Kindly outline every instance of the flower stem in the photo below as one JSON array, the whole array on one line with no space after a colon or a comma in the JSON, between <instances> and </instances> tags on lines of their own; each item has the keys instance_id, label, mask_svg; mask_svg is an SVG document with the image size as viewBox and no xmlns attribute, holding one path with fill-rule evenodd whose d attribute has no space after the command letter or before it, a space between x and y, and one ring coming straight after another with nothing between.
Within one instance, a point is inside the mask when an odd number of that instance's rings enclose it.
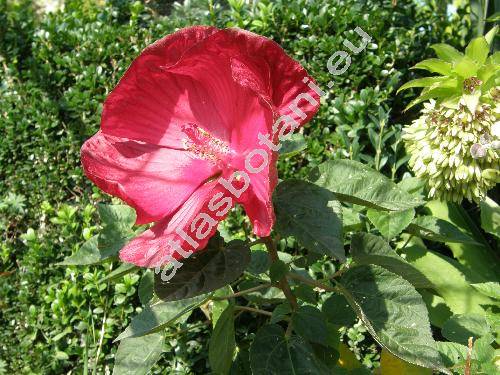
<instances>
[{"instance_id":1,"label":"flower stem","mask_svg":"<svg viewBox=\"0 0 500 375\"><path fill-rule=\"evenodd\" d=\"M263 310L250 307L246 306L235 306L234 308L235 310L239 310L251 312L260 314L268 316L272 316L272 313L268 311Z\"/></svg>"},{"instance_id":2,"label":"flower stem","mask_svg":"<svg viewBox=\"0 0 500 375\"><path fill-rule=\"evenodd\" d=\"M290 286L286 277L282 277L279 281L278 285L285 295L291 306L294 311L298 308L298 304L296 298L293 294L291 290ZM271 237L264 237L264 243L267 249L272 263L273 263L279 260L277 250L274 242Z\"/></svg>"},{"instance_id":3,"label":"flower stem","mask_svg":"<svg viewBox=\"0 0 500 375\"><path fill-rule=\"evenodd\" d=\"M333 292L337 292L338 290L334 287L329 286L321 283L321 282L311 279L306 278L300 275L292 273L287 273L287 277L297 280L309 285L326 291Z\"/></svg>"},{"instance_id":4,"label":"flower stem","mask_svg":"<svg viewBox=\"0 0 500 375\"><path fill-rule=\"evenodd\" d=\"M254 292L263 289L268 288L273 286L273 284L269 283L265 283L267 284L263 284L244 290L228 295L224 296L215 296L211 299L216 301L239 297L240 296Z\"/></svg>"}]
</instances>

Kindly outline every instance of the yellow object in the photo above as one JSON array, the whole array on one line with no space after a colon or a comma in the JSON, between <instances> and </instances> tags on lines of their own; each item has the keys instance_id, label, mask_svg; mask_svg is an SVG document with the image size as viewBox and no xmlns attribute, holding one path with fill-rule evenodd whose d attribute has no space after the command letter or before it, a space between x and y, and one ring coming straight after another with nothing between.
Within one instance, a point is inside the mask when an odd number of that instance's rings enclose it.
<instances>
[{"instance_id":1,"label":"yellow object","mask_svg":"<svg viewBox=\"0 0 500 375\"><path fill-rule=\"evenodd\" d=\"M428 369L418 366L412 364L404 361L393 355L385 349L383 349L381 355L381 359L380 374L383 375L432 375L432 370Z\"/></svg>"}]
</instances>

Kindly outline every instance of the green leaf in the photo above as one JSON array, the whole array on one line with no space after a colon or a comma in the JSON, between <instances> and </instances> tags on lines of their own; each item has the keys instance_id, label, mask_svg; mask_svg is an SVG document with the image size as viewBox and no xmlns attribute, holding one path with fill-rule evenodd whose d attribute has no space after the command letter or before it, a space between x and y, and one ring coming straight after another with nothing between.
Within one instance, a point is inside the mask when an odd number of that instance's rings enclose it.
<instances>
[{"instance_id":1,"label":"green leaf","mask_svg":"<svg viewBox=\"0 0 500 375\"><path fill-rule=\"evenodd\" d=\"M461 315L454 315L444 324L441 331L443 336L450 341L462 344L467 345L469 337L476 339L489 333L490 329L489 325L483 315L475 314L463 314Z\"/></svg>"},{"instance_id":2,"label":"green leaf","mask_svg":"<svg viewBox=\"0 0 500 375\"><path fill-rule=\"evenodd\" d=\"M379 237L368 233L357 233L352 236L351 243L351 254L355 262L360 265L369 264L375 264L381 266L390 271L400 275L416 287L423 288L432 288L432 283L418 270L401 257L391 248L389 244Z\"/></svg>"},{"instance_id":3,"label":"green leaf","mask_svg":"<svg viewBox=\"0 0 500 375\"><path fill-rule=\"evenodd\" d=\"M419 199L406 192L385 176L359 162L350 160L331 160L324 163L312 170L310 177L312 181L319 186L327 189L334 193L339 200L372 208L383 209L394 211L401 211L421 205L423 202Z\"/></svg>"},{"instance_id":4,"label":"green leaf","mask_svg":"<svg viewBox=\"0 0 500 375\"><path fill-rule=\"evenodd\" d=\"M408 362L424 367L450 373L443 366L432 335L427 311L421 296L408 281L395 274L375 265L362 265L349 269L342 277L338 286L376 341L394 355Z\"/></svg>"},{"instance_id":5,"label":"green leaf","mask_svg":"<svg viewBox=\"0 0 500 375\"><path fill-rule=\"evenodd\" d=\"M290 304L286 302L275 306L277 307L273 310L272 315L270 321L271 324L280 322L281 321L286 319L288 314L290 314L292 310Z\"/></svg>"},{"instance_id":6,"label":"green leaf","mask_svg":"<svg viewBox=\"0 0 500 375\"><path fill-rule=\"evenodd\" d=\"M103 228L99 235L99 248L101 252L101 258L104 259L117 255L121 249L135 233L132 228L136 220L135 210L127 205L109 205L99 204L97 208L102 224Z\"/></svg>"},{"instance_id":7,"label":"green leaf","mask_svg":"<svg viewBox=\"0 0 500 375\"><path fill-rule=\"evenodd\" d=\"M423 191L426 185L426 181L422 179L415 177L408 177L401 180L398 184L398 186L409 193L415 195L423 195Z\"/></svg>"},{"instance_id":8,"label":"green leaf","mask_svg":"<svg viewBox=\"0 0 500 375\"><path fill-rule=\"evenodd\" d=\"M465 50L465 55L481 64L481 65L485 63L488 56L490 47L485 37L481 36L472 40L467 46Z\"/></svg>"},{"instance_id":9,"label":"green leaf","mask_svg":"<svg viewBox=\"0 0 500 375\"><path fill-rule=\"evenodd\" d=\"M500 301L500 283L496 282L484 282L486 283L481 283L471 284L472 286L482 294L492 298Z\"/></svg>"},{"instance_id":10,"label":"green leaf","mask_svg":"<svg viewBox=\"0 0 500 375\"><path fill-rule=\"evenodd\" d=\"M246 270L250 273L255 275L259 275L268 271L270 267L270 260L267 251L259 249L251 249L251 259L249 264Z\"/></svg>"},{"instance_id":11,"label":"green leaf","mask_svg":"<svg viewBox=\"0 0 500 375\"><path fill-rule=\"evenodd\" d=\"M404 90L411 88L426 87L433 86L442 82L450 79L446 77L425 77L423 78L415 79L404 84L397 90L397 93Z\"/></svg>"},{"instance_id":12,"label":"green leaf","mask_svg":"<svg viewBox=\"0 0 500 375\"><path fill-rule=\"evenodd\" d=\"M322 306L322 312L326 317L329 323L333 324L337 326L352 326L356 321L356 315L354 311L349 304L343 295L338 294L334 294L327 299L326 299Z\"/></svg>"},{"instance_id":13,"label":"green leaf","mask_svg":"<svg viewBox=\"0 0 500 375\"><path fill-rule=\"evenodd\" d=\"M454 63L463 57L464 55L453 47L449 45L441 43L442 44L436 44L431 46L434 50L439 59L446 61L444 62Z\"/></svg>"},{"instance_id":14,"label":"green leaf","mask_svg":"<svg viewBox=\"0 0 500 375\"><path fill-rule=\"evenodd\" d=\"M274 192L273 199L276 212L276 230L284 237L293 236L302 246L311 251L321 254L332 256L341 261L345 261L342 230L342 212L340 203L336 200L334 195L329 191L306 181L298 180L288 180L279 184Z\"/></svg>"},{"instance_id":15,"label":"green leaf","mask_svg":"<svg viewBox=\"0 0 500 375\"><path fill-rule=\"evenodd\" d=\"M499 27L500 26L496 25L485 35L485 39L490 46L491 46L493 42L499 28ZM495 22L500 21L500 12L497 12L491 16L486 20L489 22Z\"/></svg>"},{"instance_id":16,"label":"green leaf","mask_svg":"<svg viewBox=\"0 0 500 375\"><path fill-rule=\"evenodd\" d=\"M342 212L343 230L346 232L350 231L359 230L362 228L363 222L362 218L359 212L356 211L351 208L347 207L342 207Z\"/></svg>"},{"instance_id":17,"label":"green leaf","mask_svg":"<svg viewBox=\"0 0 500 375\"><path fill-rule=\"evenodd\" d=\"M296 133L291 135L290 139L288 139L282 142L281 145L282 146L279 151L280 156L285 157L290 157L295 155L299 153L307 148L307 144L305 139L303 135L299 133Z\"/></svg>"},{"instance_id":18,"label":"green leaf","mask_svg":"<svg viewBox=\"0 0 500 375\"><path fill-rule=\"evenodd\" d=\"M285 338L284 330L278 325L272 324L263 326L257 333L250 349L250 362L252 371L252 375L276 375L307 374L322 375L331 374L331 372L314 354L313 347L299 336L293 336L289 339Z\"/></svg>"},{"instance_id":19,"label":"green leaf","mask_svg":"<svg viewBox=\"0 0 500 375\"><path fill-rule=\"evenodd\" d=\"M488 196L485 200L480 202L481 216L481 227L487 232L493 235L500 239L500 206L494 201L490 198Z\"/></svg>"},{"instance_id":20,"label":"green leaf","mask_svg":"<svg viewBox=\"0 0 500 375\"><path fill-rule=\"evenodd\" d=\"M236 348L234 322L234 308L232 304L229 304L218 319L210 339L209 346L209 361L213 374L228 374L231 367L235 349Z\"/></svg>"},{"instance_id":21,"label":"green leaf","mask_svg":"<svg viewBox=\"0 0 500 375\"><path fill-rule=\"evenodd\" d=\"M276 262L273 262L270 268L270 276L271 282L277 282L281 279L287 274L289 270L289 266L281 260L277 260Z\"/></svg>"},{"instance_id":22,"label":"green leaf","mask_svg":"<svg viewBox=\"0 0 500 375\"><path fill-rule=\"evenodd\" d=\"M411 222L415 215L414 209L410 209L402 211L381 211L373 209L369 209L367 212L367 216L370 221L375 227L385 238L389 240L395 237L401 233Z\"/></svg>"},{"instance_id":23,"label":"green leaf","mask_svg":"<svg viewBox=\"0 0 500 375\"><path fill-rule=\"evenodd\" d=\"M453 72L464 78L468 78L472 77L476 75L480 67L478 63L474 60L471 58L467 56L463 56L454 66L453 68Z\"/></svg>"},{"instance_id":24,"label":"green leaf","mask_svg":"<svg viewBox=\"0 0 500 375\"><path fill-rule=\"evenodd\" d=\"M243 241L234 240L229 243L224 247L220 249L216 241L211 239L207 247L202 251L196 253L186 259L182 260L182 267L178 269L174 277L168 282L163 281L161 273L155 274L155 292L158 297L165 301L172 301L192 297L218 289L236 280L244 271L250 261L250 250Z\"/></svg>"},{"instance_id":25,"label":"green leaf","mask_svg":"<svg viewBox=\"0 0 500 375\"><path fill-rule=\"evenodd\" d=\"M436 99L447 98L461 95L462 89L458 87L439 87L435 88L427 88L423 90L419 97L410 102L404 110L405 111L422 102L432 99Z\"/></svg>"},{"instance_id":26,"label":"green leaf","mask_svg":"<svg viewBox=\"0 0 500 375\"><path fill-rule=\"evenodd\" d=\"M152 270L147 270L142 277L138 289L138 293L140 301L144 305L148 304L154 294L154 275Z\"/></svg>"},{"instance_id":27,"label":"green leaf","mask_svg":"<svg viewBox=\"0 0 500 375\"><path fill-rule=\"evenodd\" d=\"M418 289L419 293L422 297L426 305L429 314L429 318L432 325L438 327L442 327L447 320L453 315L450 309L446 304L445 300L441 297L435 294L428 290L424 289Z\"/></svg>"},{"instance_id":28,"label":"green leaf","mask_svg":"<svg viewBox=\"0 0 500 375\"><path fill-rule=\"evenodd\" d=\"M486 39L488 39L488 42L490 45L493 40L493 38L496 33L498 29L498 26L496 26L487 33L489 34L486 34ZM497 12L494 14L485 19L487 20L485 21L492 22L496 22L500 21L500 12ZM490 34L493 30L494 32L492 36L490 36Z\"/></svg>"},{"instance_id":29,"label":"green leaf","mask_svg":"<svg viewBox=\"0 0 500 375\"><path fill-rule=\"evenodd\" d=\"M328 344L328 329L326 321L321 311L312 306L306 305L298 308L292 317L292 324L294 331L307 341L320 344L327 346Z\"/></svg>"},{"instance_id":30,"label":"green leaf","mask_svg":"<svg viewBox=\"0 0 500 375\"><path fill-rule=\"evenodd\" d=\"M211 318L213 328L216 324L221 315L231 303L234 305L234 299L225 299L219 300L215 299L211 303ZM227 296L233 294L234 292L230 285L227 285L222 288L214 292L213 296L218 297Z\"/></svg>"},{"instance_id":31,"label":"green leaf","mask_svg":"<svg viewBox=\"0 0 500 375\"><path fill-rule=\"evenodd\" d=\"M444 300L454 314L475 313L483 314L485 310L480 306L486 304L491 304L492 300L482 295L469 285L468 279L462 271L461 265L456 261L441 254L431 251L420 245L413 244L404 248L403 252L406 260L422 273L434 286L434 288Z\"/></svg>"},{"instance_id":32,"label":"green leaf","mask_svg":"<svg viewBox=\"0 0 500 375\"><path fill-rule=\"evenodd\" d=\"M415 65L412 69L419 69L426 70L430 72L437 73L444 75L450 75L452 70L452 65L449 63L439 59L434 58L430 59L424 60Z\"/></svg>"},{"instance_id":33,"label":"green leaf","mask_svg":"<svg viewBox=\"0 0 500 375\"><path fill-rule=\"evenodd\" d=\"M445 243L453 253L454 256L466 270L468 280L475 283L489 281L500 281L500 271L498 265L498 256L490 247L483 234L475 221L470 217L465 209L459 205L447 202L434 200L427 203L426 206L430 211L431 215L439 219L445 220L451 223L483 246L477 245L447 242ZM481 269L481 273L476 271Z\"/></svg>"},{"instance_id":34,"label":"green leaf","mask_svg":"<svg viewBox=\"0 0 500 375\"><path fill-rule=\"evenodd\" d=\"M466 234L465 234L452 224L444 220L431 216L419 216L413 220L406 230L410 233L416 236L438 242L461 243L465 243L479 245L475 240Z\"/></svg>"},{"instance_id":35,"label":"green leaf","mask_svg":"<svg viewBox=\"0 0 500 375\"><path fill-rule=\"evenodd\" d=\"M452 367L465 362L467 355L468 350L467 346L452 342L441 342L436 342L438 350L439 351L444 364L447 367Z\"/></svg>"},{"instance_id":36,"label":"green leaf","mask_svg":"<svg viewBox=\"0 0 500 375\"><path fill-rule=\"evenodd\" d=\"M92 237L88 240L80 247L76 253L72 255L67 257L61 262L57 263L57 265L86 265L93 264L97 263L101 261L101 256L98 247L98 235Z\"/></svg>"},{"instance_id":37,"label":"green leaf","mask_svg":"<svg viewBox=\"0 0 500 375\"><path fill-rule=\"evenodd\" d=\"M237 353L235 360L233 362L229 375L252 375L250 365L250 359L249 348L243 348L239 347Z\"/></svg>"},{"instance_id":38,"label":"green leaf","mask_svg":"<svg viewBox=\"0 0 500 375\"><path fill-rule=\"evenodd\" d=\"M243 297L249 301L260 304L274 304L281 303L286 298L280 288L274 287L269 287L250 293L244 295ZM249 289L261 285L261 281L253 279L255 280L245 280L241 281L238 285L239 291Z\"/></svg>"},{"instance_id":39,"label":"green leaf","mask_svg":"<svg viewBox=\"0 0 500 375\"><path fill-rule=\"evenodd\" d=\"M135 264L127 263L121 263L120 266L108 274L108 275L98 281L101 283L118 279L124 276L125 275L135 271L139 269L140 268L134 265Z\"/></svg>"},{"instance_id":40,"label":"green leaf","mask_svg":"<svg viewBox=\"0 0 500 375\"><path fill-rule=\"evenodd\" d=\"M163 345L165 337L163 332L160 332L140 337L126 339L121 341L115 356L115 362L113 370L113 374L120 375L146 375L149 371L159 359L163 350Z\"/></svg>"},{"instance_id":41,"label":"green leaf","mask_svg":"<svg viewBox=\"0 0 500 375\"><path fill-rule=\"evenodd\" d=\"M114 341L117 341L133 337L139 337L162 330L165 327L171 324L182 317L186 319L192 311L207 301L209 297L204 295L179 301L165 302L158 302L145 307L138 315L133 318L130 324Z\"/></svg>"}]
</instances>

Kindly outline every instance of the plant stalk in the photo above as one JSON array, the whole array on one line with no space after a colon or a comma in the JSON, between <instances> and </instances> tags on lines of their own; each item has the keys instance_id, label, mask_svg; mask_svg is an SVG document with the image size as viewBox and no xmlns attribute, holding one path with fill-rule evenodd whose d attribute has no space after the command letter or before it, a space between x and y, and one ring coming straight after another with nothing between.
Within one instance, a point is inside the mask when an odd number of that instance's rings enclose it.
<instances>
[{"instance_id":1,"label":"plant stalk","mask_svg":"<svg viewBox=\"0 0 500 375\"><path fill-rule=\"evenodd\" d=\"M293 294L291 290L290 286L286 277L282 277L279 281L278 284L281 290L282 290L290 304L293 310L295 310L298 308L298 304L296 298ZM273 263L279 260L278 253L274 242L271 237L265 237L264 242L269 253L270 258L272 263Z\"/></svg>"}]
</instances>

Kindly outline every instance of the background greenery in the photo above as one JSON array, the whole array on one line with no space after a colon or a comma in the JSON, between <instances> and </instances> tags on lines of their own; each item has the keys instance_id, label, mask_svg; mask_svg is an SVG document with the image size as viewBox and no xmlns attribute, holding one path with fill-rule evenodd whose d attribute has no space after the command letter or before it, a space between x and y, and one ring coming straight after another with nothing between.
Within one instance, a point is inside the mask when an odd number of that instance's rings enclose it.
<instances>
[{"instance_id":1,"label":"background greenery","mask_svg":"<svg viewBox=\"0 0 500 375\"><path fill-rule=\"evenodd\" d=\"M111 281L101 281L118 262L92 267L63 267L55 265L97 232L95 203L107 200L83 177L79 162L79 150L82 143L98 129L102 102L131 62L146 45L178 28L198 24L241 27L274 39L305 66L325 89L330 78L325 62L357 25L374 38L362 56L355 56L347 73L338 77L316 117L304 130L308 148L298 155L280 162L281 177L299 177L312 167L331 157L358 159L396 180L404 174L406 157L400 138L400 129L418 114L401 112L414 95L410 91L401 96L394 93L398 87L417 75L408 68L432 54L430 44L445 42L462 49L472 34L469 6L448 9L444 2L430 1L288 0L249 2L234 0L226 1L142 2L114 1L66 1L63 10L48 14L30 1L0 0L0 122L2 138L0 145L0 327L0 373L25 373L56 374L72 371L80 374L89 364L99 374L112 367L116 345L111 342L128 324L140 305L136 292L140 282L140 275L130 275ZM197 313L170 333L162 360L155 368L156 373L207 373L207 352L208 332L203 314ZM343 340L367 367L377 367L379 351L358 322L347 322ZM237 210L223 228L237 237L246 227L245 219ZM254 322L250 318L237 326L237 336L253 332ZM189 334L178 336L176 331L189 328Z\"/></svg>"}]
</instances>

